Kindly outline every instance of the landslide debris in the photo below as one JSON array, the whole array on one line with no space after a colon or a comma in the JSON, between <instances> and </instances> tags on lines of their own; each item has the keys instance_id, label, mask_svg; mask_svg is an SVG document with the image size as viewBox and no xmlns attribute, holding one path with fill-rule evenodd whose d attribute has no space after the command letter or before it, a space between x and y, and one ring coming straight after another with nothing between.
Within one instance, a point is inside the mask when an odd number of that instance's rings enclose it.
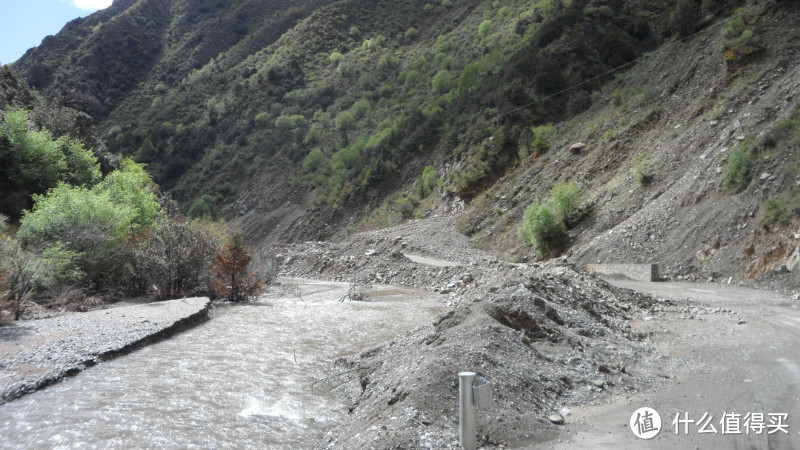
<instances>
[{"instance_id":1,"label":"landslide debris","mask_svg":"<svg viewBox=\"0 0 800 450\"><path fill-rule=\"evenodd\" d=\"M661 358L632 324L659 309L659 302L650 297L614 287L559 261L527 265L506 263L471 247L466 237L453 230L453 217L437 217L383 230L361 233L337 243L310 242L278 248L282 274L367 283L381 282L412 285L437 291L451 308L432 323L382 345L335 361L334 374L325 378L330 387L343 391L351 404L349 418L330 432L317 448L458 448L457 373L470 370L491 382L497 408L480 412L479 431L483 445L513 446L553 436L558 426L547 418L572 405L603 400L610 393L627 395L659 381L651 364Z\"/></svg>"}]
</instances>

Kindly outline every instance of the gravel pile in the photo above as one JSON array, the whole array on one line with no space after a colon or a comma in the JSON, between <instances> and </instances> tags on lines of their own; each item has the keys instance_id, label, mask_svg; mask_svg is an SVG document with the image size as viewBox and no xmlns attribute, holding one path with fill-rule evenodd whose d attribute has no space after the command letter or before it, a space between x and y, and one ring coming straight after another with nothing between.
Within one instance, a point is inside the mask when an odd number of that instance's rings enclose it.
<instances>
[{"instance_id":1,"label":"gravel pile","mask_svg":"<svg viewBox=\"0 0 800 450\"><path fill-rule=\"evenodd\" d=\"M50 318L17 322L0 328L0 405L28 393L47 386L96 364L165 338L210 318L212 307L208 298L190 298L183 299L75 313Z\"/></svg>"},{"instance_id":2,"label":"gravel pile","mask_svg":"<svg viewBox=\"0 0 800 450\"><path fill-rule=\"evenodd\" d=\"M452 216L414 222L395 228L358 234L338 243L309 242L275 249L282 274L368 284L378 282L408 285L438 292L450 309L431 324L361 354L337 360L328 380L330 387L344 391L351 402L350 418L329 433L318 449L458 448L457 373L470 370L491 382L496 402L495 409L479 412L479 432L483 447L516 446L554 435L563 422L569 423L569 406L605 401L611 393L626 395L661 381L656 369L661 357L645 340L647 336L637 331L636 322L650 320L653 313L670 306L653 298L611 286L560 261L535 264L510 264L475 248L451 226Z\"/></svg>"}]
</instances>

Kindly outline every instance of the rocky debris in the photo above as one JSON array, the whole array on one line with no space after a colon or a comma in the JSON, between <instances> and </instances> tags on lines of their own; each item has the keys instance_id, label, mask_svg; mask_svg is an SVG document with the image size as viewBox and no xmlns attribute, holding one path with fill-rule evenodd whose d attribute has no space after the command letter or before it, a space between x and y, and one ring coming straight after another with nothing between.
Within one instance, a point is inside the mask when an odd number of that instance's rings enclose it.
<instances>
[{"instance_id":1,"label":"rocky debris","mask_svg":"<svg viewBox=\"0 0 800 450\"><path fill-rule=\"evenodd\" d=\"M579 155L583 150L586 146L586 144L582 142L577 142L579 143L575 143L570 146L570 150L573 155Z\"/></svg>"},{"instance_id":2,"label":"rocky debris","mask_svg":"<svg viewBox=\"0 0 800 450\"><path fill-rule=\"evenodd\" d=\"M629 394L655 381L643 362L660 358L630 323L649 317L660 303L649 297L616 288L564 265L549 263L499 274L492 273L474 278L483 288L460 295L456 307L442 315L432 324L358 355L336 360L337 386L345 391L352 404L349 419L331 432L317 448L459 448L452 438L457 435L457 373L468 369L491 382L497 408L479 411L479 432L486 444L516 446L529 442L531 435L545 436L556 431L551 427L564 421L561 411L568 405L590 402L601 402L607 393ZM558 411L560 419L553 422L553 411Z\"/></svg>"},{"instance_id":3,"label":"rocky debris","mask_svg":"<svg viewBox=\"0 0 800 450\"><path fill-rule=\"evenodd\" d=\"M142 346L157 342L190 327L209 319L212 312L211 302L206 298L189 298L183 299L103 309L82 313L72 313L50 318L17 322L0 328L0 404L10 401L25 394L48 386L96 364L130 352Z\"/></svg>"},{"instance_id":4,"label":"rocky debris","mask_svg":"<svg viewBox=\"0 0 800 450\"><path fill-rule=\"evenodd\" d=\"M558 427L548 417L570 405L603 401L611 393L627 395L659 380L650 372L648 362L660 358L633 324L651 319L655 312L672 306L649 297L612 286L561 261L532 264L510 264L476 248L451 225L452 219L436 218L413 222L395 228L357 234L340 242L310 242L277 248L282 276L325 278L356 283L388 283L408 285L441 293L440 299L451 308L432 323L375 348L335 361L333 375L325 375L331 387L345 393L351 404L349 418L330 432L318 449L419 448L458 448L457 373L468 369L491 382L497 408L479 411L479 437L483 446L514 446L529 442L534 433L540 438L556 434ZM459 264L439 267L410 260L405 253Z\"/></svg>"}]
</instances>

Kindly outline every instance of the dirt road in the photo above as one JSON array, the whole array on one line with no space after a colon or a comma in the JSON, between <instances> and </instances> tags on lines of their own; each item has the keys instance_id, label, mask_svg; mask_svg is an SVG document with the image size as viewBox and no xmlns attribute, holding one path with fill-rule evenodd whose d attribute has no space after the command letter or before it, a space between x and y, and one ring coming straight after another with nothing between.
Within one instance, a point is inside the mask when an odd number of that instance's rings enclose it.
<instances>
[{"instance_id":1,"label":"dirt road","mask_svg":"<svg viewBox=\"0 0 800 450\"><path fill-rule=\"evenodd\" d=\"M764 291L719 284L655 283L609 280L613 284L673 300L674 305L657 314L652 320L640 321L632 325L649 334L655 346L667 356L663 370L663 383L643 393L615 396L610 404L573 408L558 440L530 446L528 450L590 448L643 449L800 449L800 302ZM635 436L629 425L633 413L641 407L651 407L659 413L663 422L660 433L650 440L642 440ZM763 429L759 427L758 413L763 413ZM774 414L787 414L785 420ZM748 412L752 420L745 423ZM681 422L675 427L676 415Z\"/></svg>"}]
</instances>

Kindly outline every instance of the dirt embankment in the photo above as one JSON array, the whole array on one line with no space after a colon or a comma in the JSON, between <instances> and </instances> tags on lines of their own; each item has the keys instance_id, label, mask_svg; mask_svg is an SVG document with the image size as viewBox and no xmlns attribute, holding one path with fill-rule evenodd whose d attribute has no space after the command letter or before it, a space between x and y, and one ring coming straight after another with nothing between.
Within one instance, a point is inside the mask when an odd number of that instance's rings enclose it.
<instances>
[{"instance_id":1,"label":"dirt embankment","mask_svg":"<svg viewBox=\"0 0 800 450\"><path fill-rule=\"evenodd\" d=\"M72 313L49 318L17 322L0 328L0 404L60 381L100 362L112 359L141 347L164 339L210 318L212 313L212 305L208 298L189 298L185 299L93 310L85 313Z\"/></svg>"},{"instance_id":2,"label":"dirt embankment","mask_svg":"<svg viewBox=\"0 0 800 450\"><path fill-rule=\"evenodd\" d=\"M670 304L614 286L558 262L524 265L506 263L472 247L467 238L453 229L454 217L437 217L383 230L362 233L336 243L309 242L275 249L281 262L281 272L286 275L335 279L359 283L383 282L409 285L435 290L452 308L435 322L361 354L335 361L336 376L328 377L332 387L344 390L352 403L348 420L333 430L319 448L458 448L457 372L471 370L491 382L498 408L480 412L479 432L483 446L515 446L556 435L559 426L550 417L573 405L601 401L611 392L627 395L660 382L659 355L646 341L646 335L631 328L630 321L644 319Z\"/></svg>"}]
</instances>

